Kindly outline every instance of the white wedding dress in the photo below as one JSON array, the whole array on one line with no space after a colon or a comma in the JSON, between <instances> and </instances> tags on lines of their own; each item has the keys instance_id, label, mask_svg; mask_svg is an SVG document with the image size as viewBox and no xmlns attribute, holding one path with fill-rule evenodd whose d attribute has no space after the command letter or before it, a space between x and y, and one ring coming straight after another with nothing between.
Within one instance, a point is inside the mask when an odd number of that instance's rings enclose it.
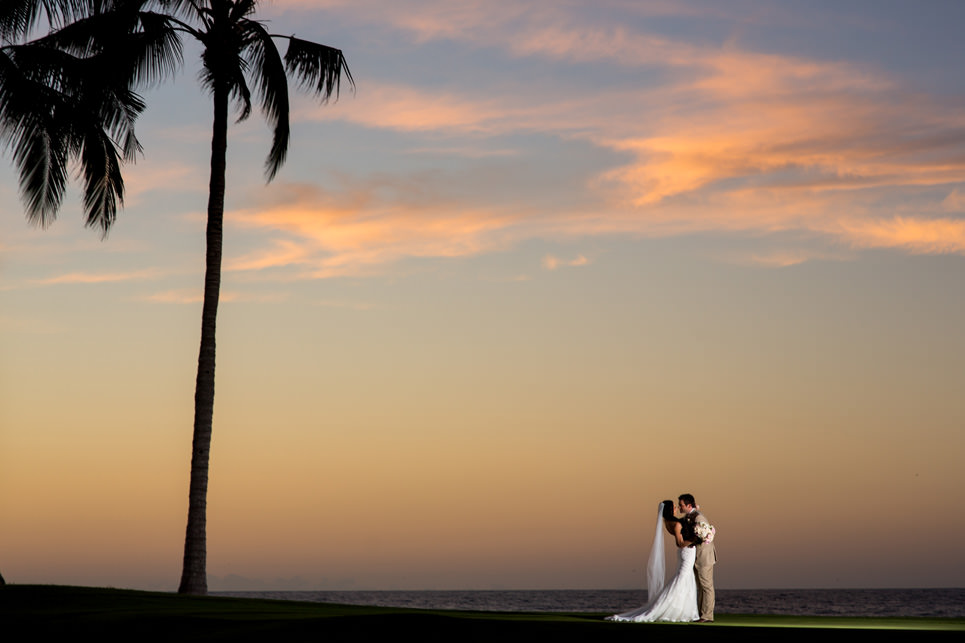
<instances>
[{"instance_id":1,"label":"white wedding dress","mask_svg":"<svg viewBox=\"0 0 965 643\"><path fill-rule=\"evenodd\" d=\"M653 622L657 621L674 622L692 622L699 618L697 603L697 590L694 572L694 565L696 557L696 547L678 548L678 558L679 564L675 576L665 585L660 593L646 605L631 611L609 617L609 620L631 622Z\"/></svg>"},{"instance_id":2,"label":"white wedding dress","mask_svg":"<svg viewBox=\"0 0 965 643\"><path fill-rule=\"evenodd\" d=\"M658 514L655 534L648 565L648 604L634 610L608 617L606 620L628 622L690 622L699 619L697 603L697 590L694 568L696 556L696 547L678 548L678 565L676 573L670 581L665 584L664 530L662 512L664 502L658 506Z\"/></svg>"}]
</instances>

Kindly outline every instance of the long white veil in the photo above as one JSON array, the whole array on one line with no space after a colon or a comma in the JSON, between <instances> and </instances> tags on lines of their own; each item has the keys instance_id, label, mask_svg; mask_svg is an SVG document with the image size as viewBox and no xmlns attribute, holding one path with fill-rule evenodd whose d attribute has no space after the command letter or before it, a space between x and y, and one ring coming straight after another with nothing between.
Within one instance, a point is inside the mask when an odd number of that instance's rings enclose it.
<instances>
[{"instance_id":1,"label":"long white veil","mask_svg":"<svg viewBox=\"0 0 965 643\"><path fill-rule=\"evenodd\" d=\"M648 603L653 602L660 593L663 588L665 581L664 527L663 526L663 502L658 504L658 510L655 535L649 558L647 575L648 585L648 595L647 599Z\"/></svg>"}]
</instances>

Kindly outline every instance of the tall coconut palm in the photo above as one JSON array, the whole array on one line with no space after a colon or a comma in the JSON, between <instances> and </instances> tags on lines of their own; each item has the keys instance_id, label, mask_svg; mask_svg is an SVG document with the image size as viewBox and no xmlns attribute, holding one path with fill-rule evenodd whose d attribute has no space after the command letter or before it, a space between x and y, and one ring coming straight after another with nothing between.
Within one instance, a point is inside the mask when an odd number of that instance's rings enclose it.
<instances>
[{"instance_id":1,"label":"tall coconut palm","mask_svg":"<svg viewBox=\"0 0 965 643\"><path fill-rule=\"evenodd\" d=\"M229 107L237 107L239 121L247 118L252 110L252 87L260 100L260 105L274 136L265 164L266 178L271 181L285 161L290 137L288 79L290 74L302 89L312 92L324 101L338 94L342 77L355 86L341 50L293 37L270 34L264 23L254 19L258 0L158 0L155 4L165 11L175 32L194 38L202 45L200 83L212 95L213 113L206 237L206 257L200 346L195 393L195 406L188 514L182 573L178 593L203 594L207 593L206 570L206 504L215 384L216 326L221 277L227 138ZM279 39L287 41L287 50L283 59L274 43Z\"/></svg>"}]
</instances>

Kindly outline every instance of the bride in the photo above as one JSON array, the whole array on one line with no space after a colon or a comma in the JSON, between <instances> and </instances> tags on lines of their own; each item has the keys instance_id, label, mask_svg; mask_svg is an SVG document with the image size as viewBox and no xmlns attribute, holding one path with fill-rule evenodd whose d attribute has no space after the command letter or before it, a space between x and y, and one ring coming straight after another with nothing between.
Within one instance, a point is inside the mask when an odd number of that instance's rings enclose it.
<instances>
[{"instance_id":1,"label":"bride","mask_svg":"<svg viewBox=\"0 0 965 643\"><path fill-rule=\"evenodd\" d=\"M674 503L670 500L665 500L659 504L654 543L652 547L648 567L648 604L634 610L608 617L606 620L630 622L652 622L656 621L689 622L698 620L697 591L694 569L696 554L694 543L684 539L682 535L682 523L674 514ZM664 529L674 537L678 550L679 565L675 576L664 586L665 571L663 537Z\"/></svg>"}]
</instances>

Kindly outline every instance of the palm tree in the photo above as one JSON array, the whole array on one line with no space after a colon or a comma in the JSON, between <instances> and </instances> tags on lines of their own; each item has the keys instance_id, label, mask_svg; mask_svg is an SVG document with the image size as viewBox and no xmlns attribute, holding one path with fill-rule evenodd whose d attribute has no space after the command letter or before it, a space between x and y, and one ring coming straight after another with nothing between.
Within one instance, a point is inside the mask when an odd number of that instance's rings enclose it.
<instances>
[{"instance_id":1,"label":"palm tree","mask_svg":"<svg viewBox=\"0 0 965 643\"><path fill-rule=\"evenodd\" d=\"M206 501L214 396L217 311L220 291L228 116L231 105L239 109L238 122L247 118L252 110L252 85L274 136L265 164L266 178L271 181L285 161L290 140L288 76L324 101L339 92L342 77L355 86L341 50L289 36L268 33L264 23L254 19L258 0L4 0L0 6L0 35L4 36L0 66L0 140L12 146L29 218L45 226L55 215L63 195L68 160L79 157L84 171L88 225L99 225L105 234L116 217L116 205L123 199L122 160L131 160L140 148L134 133L133 122L145 106L132 88L152 81L181 64L181 38L188 35L202 45L200 84L213 96L213 115L201 336L196 385L188 517L179 593L206 594ZM26 37L42 12L60 29L45 40L31 41L32 49L6 43L9 35ZM275 39L287 40L288 46L283 59L275 45Z\"/></svg>"},{"instance_id":2,"label":"palm tree","mask_svg":"<svg viewBox=\"0 0 965 643\"><path fill-rule=\"evenodd\" d=\"M66 189L70 161L79 161L83 177L86 226L99 228L104 237L116 218L118 205L123 203L124 186L120 168L124 161L132 161L141 148L134 132L134 121L146 106L134 89L137 84L152 83L175 69L180 43L148 16L143 23L138 13L117 0L4 0L0 8L0 142L12 150L28 220L45 227L55 219ZM32 40L28 37L45 24L49 29L47 35ZM138 29L137 37L117 37Z\"/></svg>"},{"instance_id":3,"label":"palm tree","mask_svg":"<svg viewBox=\"0 0 965 643\"><path fill-rule=\"evenodd\" d=\"M285 161L289 142L289 112L288 75L292 75L301 87L326 100L339 91L342 76L355 85L341 50L289 36L270 34L263 23L253 18L257 8L257 0L156 0L166 14L174 32L192 37L202 45L200 82L213 98L213 114L206 238L206 263L202 312L202 325L195 394L195 407L188 515L182 573L178 593L203 594L207 593L206 570L206 503L215 384L216 323L221 279L222 241L229 106L233 105L239 109L238 120L244 120L250 115L252 107L251 86L258 95L264 115L273 132L273 141L265 163L266 180L271 181ZM288 47L283 59L276 47L275 39L287 39Z\"/></svg>"}]
</instances>

